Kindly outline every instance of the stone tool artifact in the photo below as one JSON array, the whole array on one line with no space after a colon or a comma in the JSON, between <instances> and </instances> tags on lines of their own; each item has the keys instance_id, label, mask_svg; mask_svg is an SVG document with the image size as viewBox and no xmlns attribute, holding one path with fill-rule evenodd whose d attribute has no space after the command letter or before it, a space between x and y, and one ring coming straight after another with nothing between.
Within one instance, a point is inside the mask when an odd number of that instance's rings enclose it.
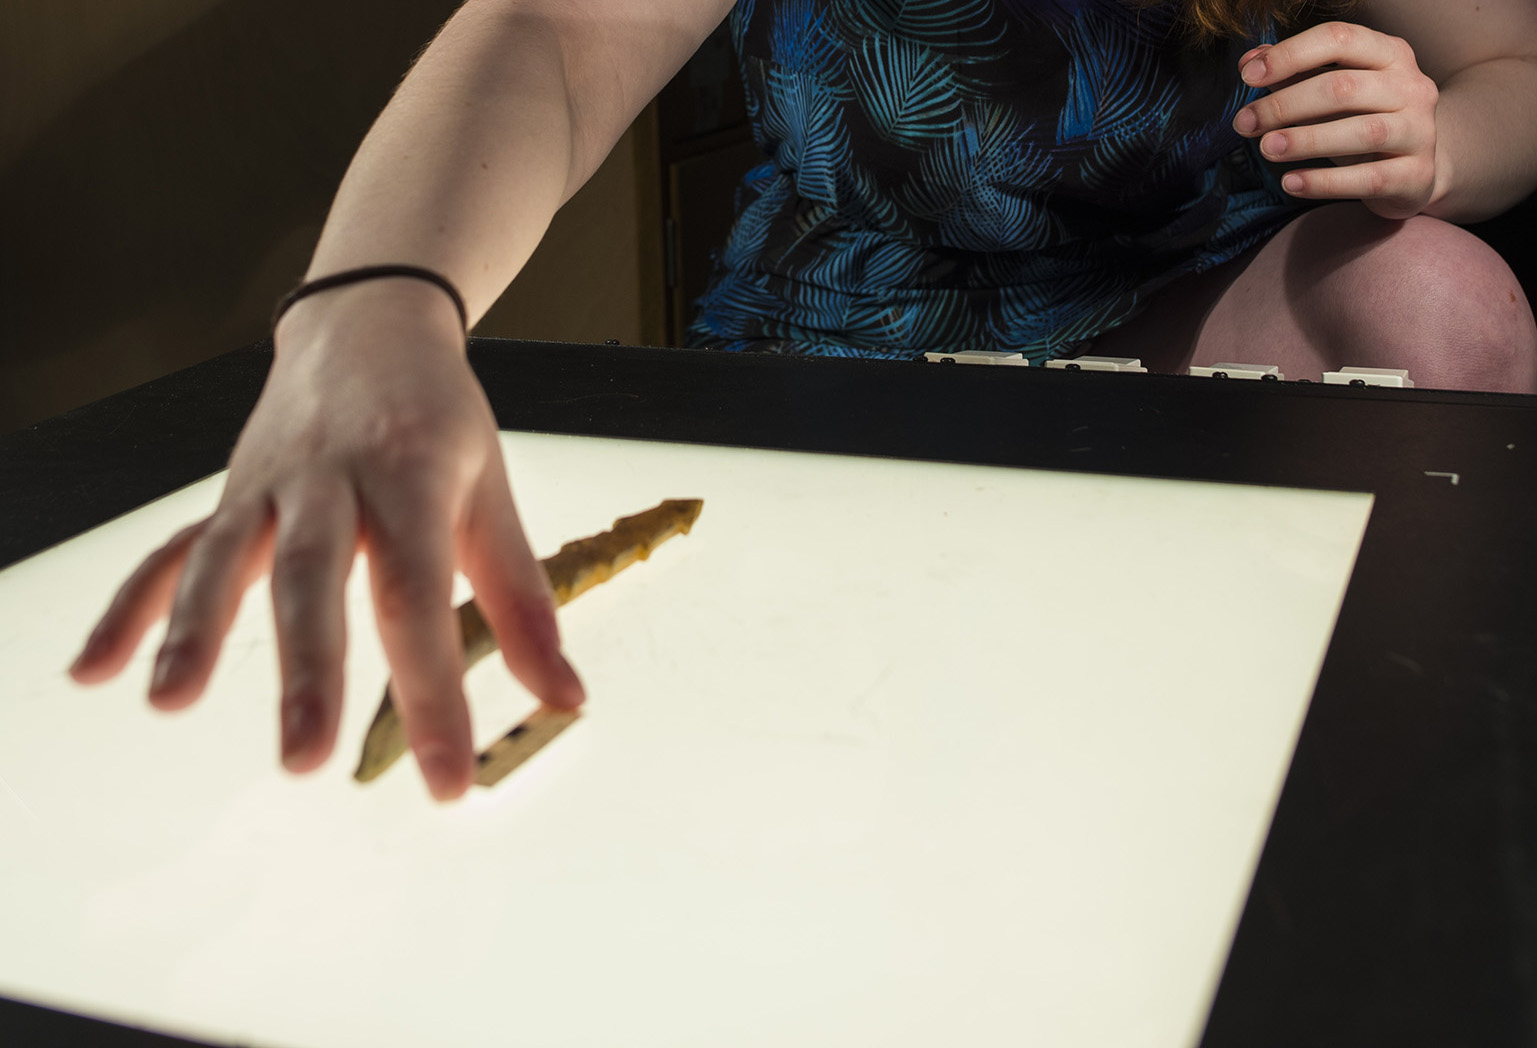
<instances>
[{"instance_id":1,"label":"stone tool artifact","mask_svg":"<svg viewBox=\"0 0 1537 1048\"><path fill-rule=\"evenodd\" d=\"M566 543L557 553L541 562L550 583L557 605L562 605L640 560L645 560L658 545L675 535L688 533L702 510L703 500L667 500L652 509L616 520L611 531ZM560 733L580 715L576 712L540 707L477 757L476 782L482 786L494 785ZM366 736L355 780L366 783L376 778L407 750L404 728L392 699L392 686L387 683L383 699ZM465 671L497 648L494 635L472 599L457 607Z\"/></svg>"}]
</instances>

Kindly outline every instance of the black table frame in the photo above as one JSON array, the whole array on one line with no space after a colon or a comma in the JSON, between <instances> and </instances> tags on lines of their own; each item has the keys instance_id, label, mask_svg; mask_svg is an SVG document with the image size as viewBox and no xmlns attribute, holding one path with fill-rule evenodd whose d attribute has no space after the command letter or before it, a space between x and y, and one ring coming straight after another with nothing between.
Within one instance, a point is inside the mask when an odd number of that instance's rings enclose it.
<instances>
[{"instance_id":1,"label":"black table frame","mask_svg":"<svg viewBox=\"0 0 1537 1048\"><path fill-rule=\"evenodd\" d=\"M1537 1043L1537 555L1537 397L982 367L806 359L474 339L470 359L506 429L894 457L1138 476L1372 492L1377 501L1203 1040L1208 1048L1267 1045L1529 1045ZM0 439L0 567L222 468L271 362L269 344L235 352ZM0 998L0 1043L23 1045L171 1045L185 1042Z\"/></svg>"}]
</instances>

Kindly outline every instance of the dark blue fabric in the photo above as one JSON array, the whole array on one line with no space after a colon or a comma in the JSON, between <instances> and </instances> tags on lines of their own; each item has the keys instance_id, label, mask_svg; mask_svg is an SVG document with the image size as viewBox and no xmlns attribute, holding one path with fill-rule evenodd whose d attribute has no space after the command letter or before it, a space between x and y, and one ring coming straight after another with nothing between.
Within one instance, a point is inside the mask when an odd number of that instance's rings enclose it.
<instances>
[{"instance_id":1,"label":"dark blue fabric","mask_svg":"<svg viewBox=\"0 0 1537 1048\"><path fill-rule=\"evenodd\" d=\"M1274 41L1273 31L1202 47L1182 33L1173 6L1137 7L1124 0L740 0L731 17L756 138L768 159L747 176L738 193L738 218L689 332L689 343L726 349L906 358L931 350L1010 349L1037 360L1070 353L1131 317L1152 293L1179 276L1226 262L1267 237L1297 213L1253 149L1230 128L1238 108L1261 95L1238 78L1237 58L1257 40Z\"/></svg>"}]
</instances>

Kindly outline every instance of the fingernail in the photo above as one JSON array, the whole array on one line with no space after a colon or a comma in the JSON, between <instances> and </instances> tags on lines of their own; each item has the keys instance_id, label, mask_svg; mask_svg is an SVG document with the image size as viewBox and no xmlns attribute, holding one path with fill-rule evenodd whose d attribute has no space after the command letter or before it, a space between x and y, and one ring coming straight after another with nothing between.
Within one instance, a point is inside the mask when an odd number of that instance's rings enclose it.
<instances>
[{"instance_id":1,"label":"fingernail","mask_svg":"<svg viewBox=\"0 0 1537 1048\"><path fill-rule=\"evenodd\" d=\"M180 668L179 661L175 656L163 653L157 658L148 692L152 698L162 694L169 689L178 674Z\"/></svg>"},{"instance_id":2,"label":"fingernail","mask_svg":"<svg viewBox=\"0 0 1537 1048\"><path fill-rule=\"evenodd\" d=\"M1254 84L1264 79L1267 72L1267 63L1263 57L1257 57L1249 62L1243 67L1242 78L1246 83Z\"/></svg>"},{"instance_id":3,"label":"fingernail","mask_svg":"<svg viewBox=\"0 0 1537 1048\"><path fill-rule=\"evenodd\" d=\"M285 767L294 770L313 731L317 718L313 704L303 701L292 701L285 706L283 726L282 748Z\"/></svg>"},{"instance_id":4,"label":"fingernail","mask_svg":"<svg viewBox=\"0 0 1537 1048\"><path fill-rule=\"evenodd\" d=\"M1252 109L1245 108L1239 111L1234 122L1234 127L1237 132L1244 135L1252 134L1258 128L1258 117Z\"/></svg>"},{"instance_id":5,"label":"fingernail","mask_svg":"<svg viewBox=\"0 0 1537 1048\"><path fill-rule=\"evenodd\" d=\"M1294 174L1289 174L1283 178L1282 183L1283 189L1290 193L1297 193L1303 190L1304 184L1304 180L1300 175Z\"/></svg>"},{"instance_id":6,"label":"fingernail","mask_svg":"<svg viewBox=\"0 0 1537 1048\"><path fill-rule=\"evenodd\" d=\"M70 672L75 673L92 661L99 657L106 643L106 638L103 631L99 628L92 631L70 667Z\"/></svg>"},{"instance_id":7,"label":"fingernail","mask_svg":"<svg viewBox=\"0 0 1537 1048\"><path fill-rule=\"evenodd\" d=\"M585 688L578 673L562 652L559 657L568 679L568 707L573 709L585 702Z\"/></svg>"},{"instance_id":8,"label":"fingernail","mask_svg":"<svg viewBox=\"0 0 1537 1048\"><path fill-rule=\"evenodd\" d=\"M434 799L440 802L450 801L458 798L463 790L459 765L446 749L431 748L417 756L424 778Z\"/></svg>"},{"instance_id":9,"label":"fingernail","mask_svg":"<svg viewBox=\"0 0 1537 1048\"><path fill-rule=\"evenodd\" d=\"M1266 155L1273 158L1283 156L1287 151L1289 147L1288 139L1282 134L1272 134L1262 140L1262 152Z\"/></svg>"}]
</instances>

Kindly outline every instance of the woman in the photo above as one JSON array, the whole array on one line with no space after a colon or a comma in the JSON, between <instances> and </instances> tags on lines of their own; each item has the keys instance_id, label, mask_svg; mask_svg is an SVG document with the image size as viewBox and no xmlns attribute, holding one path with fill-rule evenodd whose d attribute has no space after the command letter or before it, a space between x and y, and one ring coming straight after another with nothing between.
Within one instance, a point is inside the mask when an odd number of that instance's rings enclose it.
<instances>
[{"instance_id":1,"label":"woman","mask_svg":"<svg viewBox=\"0 0 1537 1048\"><path fill-rule=\"evenodd\" d=\"M1173 370L1219 356L1277 363L1294 377L1346 363L1408 367L1422 383L1533 389L1537 338L1530 309L1500 259L1451 223L1496 215L1537 186L1537 130L1526 116L1537 89L1537 9L1525 0L1363 0L1342 20L1291 32L1279 21L1307 5L1265 0L742 0L735 13L761 138L774 160L745 186L745 208L695 329L698 340L755 348L900 354L987 337L1041 354L1135 348L1154 367ZM543 702L570 708L584 693L561 650L546 582L528 547L505 479L493 417L464 359L464 322L450 293L427 278L361 279L297 300L277 324L274 368L236 449L219 509L153 554L123 586L71 671L83 683L115 676L154 620L171 615L149 693L155 706L179 709L202 693L243 590L270 568L282 671L282 759L295 772L317 768L334 747L342 694L343 586L358 549L367 549L379 629L408 737L434 796L457 798L472 781L471 740L449 591L456 566L470 578L510 669ZM309 270L310 280L378 263L409 263L445 276L477 320L528 258L556 209L587 179L637 113L733 6L726 0L470 0L443 29L366 138L343 182ZM905 106L880 97L894 87L915 90ZM1276 183L1265 162L1294 164Z\"/></svg>"}]
</instances>

